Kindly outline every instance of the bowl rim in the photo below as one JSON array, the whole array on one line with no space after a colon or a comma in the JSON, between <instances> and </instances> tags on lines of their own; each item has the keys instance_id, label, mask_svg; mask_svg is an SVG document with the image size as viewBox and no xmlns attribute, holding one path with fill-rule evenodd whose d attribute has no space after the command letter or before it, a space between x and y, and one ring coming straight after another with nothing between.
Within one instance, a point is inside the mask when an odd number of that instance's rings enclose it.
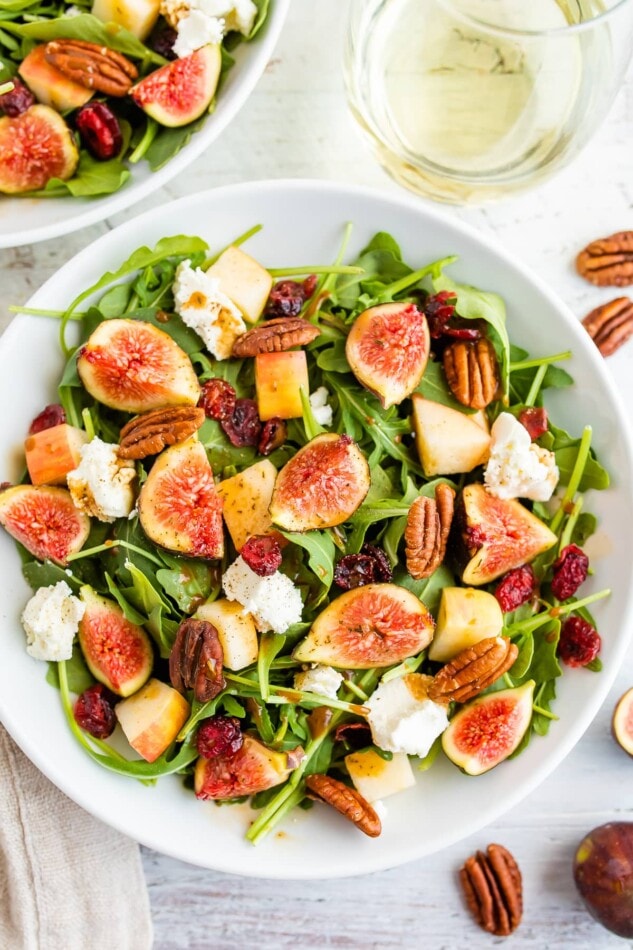
<instances>
[{"instance_id":1,"label":"bowl rim","mask_svg":"<svg viewBox=\"0 0 633 950\"><path fill-rule=\"evenodd\" d=\"M115 242L140 226L152 226L152 218L162 219L166 211L172 216L192 205L219 197L223 198L262 192L305 193L327 193L331 197L351 195L361 199L419 213L429 222L436 222L477 243L539 290L572 330L575 345L583 349L593 364L620 423L622 444L629 468L633 473L633 440L621 398L600 355L588 336L584 336L572 311L530 268L514 257L489 236L480 234L475 227L452 217L445 211L430 207L420 199L390 193L373 188L318 179L291 178L232 184L183 197L139 215L98 238L76 255L45 282L32 296L44 295L49 284L70 273L93 256L96 245ZM459 825L459 830L445 833L441 847L432 851L443 850L488 825L523 800L559 766L589 727L605 700L619 670L633 633L633 584L630 585L623 618L625 629L614 652L612 666L603 672L585 707L586 713L571 724L567 734L557 740L556 754L535 768L530 778L520 781L517 790L504 795L500 804L493 803L482 820L478 815ZM73 785L63 770L56 768L54 759L48 762L39 747L20 736L16 718L4 708L0 693L0 719L26 754L44 774L68 796L98 818L152 850L158 850L156 841L144 833L131 832L125 821L94 805L88 789L84 791ZM265 873L248 867L236 871L235 865L216 854L211 870L248 877L313 880L325 879L323 874L304 864L299 869L293 865L291 873L284 871L284 863L271 861ZM348 877L388 869L420 858L419 850L407 849L402 860L376 855L372 861L364 855L362 868L335 870L326 878ZM166 846L161 842L160 853L209 869L210 865L194 858L187 852L186 842ZM0 347L18 331L20 324L28 318L18 313L0 340ZM624 486L633 504L633 484ZM630 572L633 582L633 562Z\"/></svg>"}]
</instances>

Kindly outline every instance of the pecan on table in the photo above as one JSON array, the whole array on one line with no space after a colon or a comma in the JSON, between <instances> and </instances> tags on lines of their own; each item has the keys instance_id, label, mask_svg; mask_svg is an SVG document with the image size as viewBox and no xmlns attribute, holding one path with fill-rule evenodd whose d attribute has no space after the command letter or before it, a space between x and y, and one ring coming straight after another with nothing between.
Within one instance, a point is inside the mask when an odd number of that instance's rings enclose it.
<instances>
[{"instance_id":1,"label":"pecan on table","mask_svg":"<svg viewBox=\"0 0 633 950\"><path fill-rule=\"evenodd\" d=\"M462 650L436 674L428 689L428 697L436 702L455 702L464 703L476 696L502 676L514 663L518 655L518 647L508 639L503 637L490 637Z\"/></svg>"},{"instance_id":2,"label":"pecan on table","mask_svg":"<svg viewBox=\"0 0 633 950\"><path fill-rule=\"evenodd\" d=\"M509 936L518 926L522 917L523 906L521 873L515 859L502 845L490 844L485 854L480 851L468 858L460 872L460 879L467 903L476 921L482 929L499 936Z\"/></svg>"},{"instance_id":3,"label":"pecan on table","mask_svg":"<svg viewBox=\"0 0 633 950\"><path fill-rule=\"evenodd\" d=\"M378 837L382 831L380 819L373 807L366 801L360 793L334 778L324 774L312 774L307 776L305 780L307 788L318 798L330 805L367 835L371 837Z\"/></svg>"},{"instance_id":4,"label":"pecan on table","mask_svg":"<svg viewBox=\"0 0 633 950\"><path fill-rule=\"evenodd\" d=\"M176 406L148 411L132 419L121 429L118 455L122 458L135 460L158 454L166 447L185 440L196 432L206 419L204 409L191 406Z\"/></svg>"},{"instance_id":5,"label":"pecan on table","mask_svg":"<svg viewBox=\"0 0 633 950\"><path fill-rule=\"evenodd\" d=\"M85 87L109 96L118 97L125 97L139 73L133 63L120 53L107 47L81 40L59 39L46 43L44 49L45 60L69 79Z\"/></svg>"},{"instance_id":6,"label":"pecan on table","mask_svg":"<svg viewBox=\"0 0 633 950\"><path fill-rule=\"evenodd\" d=\"M483 409L495 399L499 385L499 374L497 360L493 345L487 338L483 337L475 341L457 340L445 348L443 356L443 365L449 387L454 396L461 404L474 409Z\"/></svg>"},{"instance_id":7,"label":"pecan on table","mask_svg":"<svg viewBox=\"0 0 633 950\"><path fill-rule=\"evenodd\" d=\"M261 353L267 353L283 351L309 343L320 335L320 330L315 326L302 318L278 318L269 320L264 324L254 327L238 337L233 346L232 353L233 357L253 357Z\"/></svg>"},{"instance_id":8,"label":"pecan on table","mask_svg":"<svg viewBox=\"0 0 633 950\"><path fill-rule=\"evenodd\" d=\"M578 273L591 283L600 286L625 286L633 283L633 231L623 231L592 242L577 255L576 266Z\"/></svg>"},{"instance_id":9,"label":"pecan on table","mask_svg":"<svg viewBox=\"0 0 633 950\"><path fill-rule=\"evenodd\" d=\"M610 356L633 335L633 301L627 297L620 297L598 307L591 311L581 322L604 357Z\"/></svg>"},{"instance_id":10,"label":"pecan on table","mask_svg":"<svg viewBox=\"0 0 633 950\"><path fill-rule=\"evenodd\" d=\"M442 483L436 487L434 499L422 495L416 499L409 510L404 534L406 546L406 561L407 569L413 578L420 579L430 576L443 562L453 516L455 492L449 485Z\"/></svg>"},{"instance_id":11,"label":"pecan on table","mask_svg":"<svg viewBox=\"0 0 633 950\"><path fill-rule=\"evenodd\" d=\"M210 622L190 618L180 623L169 659L170 680L174 688L183 694L189 689L193 689L195 699L200 702L208 702L221 692L225 685L223 674L223 651L216 628Z\"/></svg>"}]
</instances>

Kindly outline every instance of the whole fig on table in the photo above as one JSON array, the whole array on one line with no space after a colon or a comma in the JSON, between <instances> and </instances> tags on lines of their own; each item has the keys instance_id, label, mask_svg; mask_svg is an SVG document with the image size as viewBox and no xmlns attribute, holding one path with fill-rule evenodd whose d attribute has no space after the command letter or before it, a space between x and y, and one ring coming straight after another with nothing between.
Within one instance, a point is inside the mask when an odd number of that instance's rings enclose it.
<instances>
[{"instance_id":1,"label":"whole fig on table","mask_svg":"<svg viewBox=\"0 0 633 950\"><path fill-rule=\"evenodd\" d=\"M595 828L581 841L574 858L574 879L579 892L589 911L605 928L622 937L633 938L633 822L613 822Z\"/></svg>"}]
</instances>

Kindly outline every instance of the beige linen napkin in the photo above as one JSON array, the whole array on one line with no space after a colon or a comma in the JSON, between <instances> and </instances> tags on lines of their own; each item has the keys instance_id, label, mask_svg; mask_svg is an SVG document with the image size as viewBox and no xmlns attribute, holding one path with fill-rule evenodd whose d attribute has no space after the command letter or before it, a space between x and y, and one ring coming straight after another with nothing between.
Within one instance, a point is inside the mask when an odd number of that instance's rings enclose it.
<instances>
[{"instance_id":1,"label":"beige linen napkin","mask_svg":"<svg viewBox=\"0 0 633 950\"><path fill-rule=\"evenodd\" d=\"M152 930L148 898L137 844L91 816L72 802L45 778L23 754L0 724L0 949L7 950L143 950L152 946Z\"/></svg>"}]
</instances>

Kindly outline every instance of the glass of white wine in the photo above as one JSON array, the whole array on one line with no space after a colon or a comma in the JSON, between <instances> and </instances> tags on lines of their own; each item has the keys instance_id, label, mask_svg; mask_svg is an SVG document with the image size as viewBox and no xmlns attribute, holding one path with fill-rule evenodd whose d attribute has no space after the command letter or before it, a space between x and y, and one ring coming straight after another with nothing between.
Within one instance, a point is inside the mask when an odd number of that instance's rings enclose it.
<instances>
[{"instance_id":1,"label":"glass of white wine","mask_svg":"<svg viewBox=\"0 0 633 950\"><path fill-rule=\"evenodd\" d=\"M606 115L623 78L633 50L633 0L348 0L349 7L345 61L345 77L351 109L371 142L380 162L398 182L430 198L455 203L478 203L532 185L561 167L577 154Z\"/></svg>"}]
</instances>

